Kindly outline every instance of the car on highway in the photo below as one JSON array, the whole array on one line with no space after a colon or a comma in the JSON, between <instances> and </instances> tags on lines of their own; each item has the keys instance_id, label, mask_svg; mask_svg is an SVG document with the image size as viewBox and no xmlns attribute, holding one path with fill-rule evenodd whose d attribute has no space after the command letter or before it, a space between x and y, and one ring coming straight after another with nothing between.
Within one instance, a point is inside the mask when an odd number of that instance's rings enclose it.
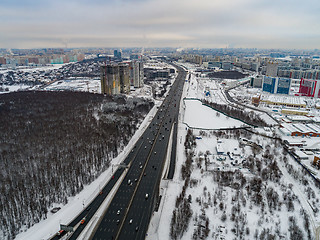
<instances>
[{"instance_id":1,"label":"car on highway","mask_svg":"<svg viewBox=\"0 0 320 240\"><path fill-rule=\"evenodd\" d=\"M150 195L146 194L145 197L145 199L148 199L148 196Z\"/></svg>"},{"instance_id":2,"label":"car on highway","mask_svg":"<svg viewBox=\"0 0 320 240\"><path fill-rule=\"evenodd\" d=\"M80 224L84 224L86 219L85 217L81 220Z\"/></svg>"},{"instance_id":3,"label":"car on highway","mask_svg":"<svg viewBox=\"0 0 320 240\"><path fill-rule=\"evenodd\" d=\"M57 235L59 236L63 234L64 232L64 230L59 230L61 231L58 231Z\"/></svg>"},{"instance_id":4,"label":"car on highway","mask_svg":"<svg viewBox=\"0 0 320 240\"><path fill-rule=\"evenodd\" d=\"M132 224L133 220L134 219L130 219L129 222L129 224Z\"/></svg>"}]
</instances>

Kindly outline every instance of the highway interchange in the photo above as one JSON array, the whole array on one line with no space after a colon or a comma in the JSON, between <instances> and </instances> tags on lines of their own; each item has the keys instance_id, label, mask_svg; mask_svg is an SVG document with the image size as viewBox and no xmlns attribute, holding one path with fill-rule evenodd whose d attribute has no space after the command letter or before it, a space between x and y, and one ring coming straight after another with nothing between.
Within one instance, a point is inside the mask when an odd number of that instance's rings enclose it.
<instances>
[{"instance_id":1,"label":"highway interchange","mask_svg":"<svg viewBox=\"0 0 320 240\"><path fill-rule=\"evenodd\" d=\"M159 186L167 153L168 144L171 132L173 130L173 143L169 173L165 178L172 178L174 173L175 163L176 136L180 102L184 84L186 77L186 73L181 67L174 65L178 71L178 75L169 92L150 124L122 163L127 166L127 170L123 168L118 168L113 176L97 196L84 211L79 214L68 226L77 226L75 231L69 239L77 239L86 225L91 219L125 170L127 171L120 185L105 213L98 223L90 239L145 239L151 217L155 207L159 199ZM84 224L79 224L84 217L85 219ZM62 236L56 236L51 239L58 239Z\"/></svg>"}]
</instances>

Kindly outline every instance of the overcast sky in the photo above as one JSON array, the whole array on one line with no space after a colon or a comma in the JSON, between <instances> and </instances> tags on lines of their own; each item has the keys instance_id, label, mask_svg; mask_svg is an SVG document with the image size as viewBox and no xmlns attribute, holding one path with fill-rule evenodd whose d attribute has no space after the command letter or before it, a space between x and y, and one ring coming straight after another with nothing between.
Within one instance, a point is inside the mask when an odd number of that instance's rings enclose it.
<instances>
[{"instance_id":1,"label":"overcast sky","mask_svg":"<svg viewBox=\"0 0 320 240\"><path fill-rule=\"evenodd\" d=\"M284 48L309 49L320 48L320 0L162 0L25 0L0 0L0 48L84 47L205 47L218 48L222 47L265 48Z\"/></svg>"}]
</instances>

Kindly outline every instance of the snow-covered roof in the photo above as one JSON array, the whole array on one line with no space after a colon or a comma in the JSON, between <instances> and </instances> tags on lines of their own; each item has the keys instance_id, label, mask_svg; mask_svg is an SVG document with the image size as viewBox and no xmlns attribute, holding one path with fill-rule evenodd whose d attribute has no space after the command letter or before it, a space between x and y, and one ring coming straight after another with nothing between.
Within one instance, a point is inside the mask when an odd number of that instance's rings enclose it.
<instances>
[{"instance_id":1,"label":"snow-covered roof","mask_svg":"<svg viewBox=\"0 0 320 240\"><path fill-rule=\"evenodd\" d=\"M312 120L308 117L299 115L289 115L286 117L292 121L310 121ZM295 111L308 113L308 111L294 110ZM286 110L290 110L292 109L288 109Z\"/></svg>"},{"instance_id":2,"label":"snow-covered roof","mask_svg":"<svg viewBox=\"0 0 320 240\"><path fill-rule=\"evenodd\" d=\"M303 152L300 150L296 150L295 153L300 159L308 159L309 158L308 155L307 155Z\"/></svg>"},{"instance_id":3,"label":"snow-covered roof","mask_svg":"<svg viewBox=\"0 0 320 240\"><path fill-rule=\"evenodd\" d=\"M262 96L262 100L265 101L267 101L275 103L282 104L291 105L289 104L296 105L303 105L305 106L306 104L304 99L300 97L296 96L276 95L278 94L265 94Z\"/></svg>"}]
</instances>

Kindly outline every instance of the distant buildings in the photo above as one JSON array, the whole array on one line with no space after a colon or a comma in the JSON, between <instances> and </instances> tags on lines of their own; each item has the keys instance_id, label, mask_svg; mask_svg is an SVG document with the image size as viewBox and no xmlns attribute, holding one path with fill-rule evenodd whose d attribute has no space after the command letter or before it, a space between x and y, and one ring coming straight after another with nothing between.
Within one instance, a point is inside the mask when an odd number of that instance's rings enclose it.
<instances>
[{"instance_id":1,"label":"distant buildings","mask_svg":"<svg viewBox=\"0 0 320 240\"><path fill-rule=\"evenodd\" d=\"M142 58L141 54L131 54L130 56L130 60L137 60Z\"/></svg>"},{"instance_id":2,"label":"distant buildings","mask_svg":"<svg viewBox=\"0 0 320 240\"><path fill-rule=\"evenodd\" d=\"M48 55L53 51L48 51L48 54L42 55L32 55L6 56L0 57L0 66L4 67L8 67L10 68L18 66L40 65L53 64L61 64L65 63L81 61L84 60L84 54L71 53L65 54L52 54Z\"/></svg>"},{"instance_id":3,"label":"distant buildings","mask_svg":"<svg viewBox=\"0 0 320 240\"><path fill-rule=\"evenodd\" d=\"M271 77L277 77L278 65L278 63L272 62L268 62L267 65L266 70L266 74L264 75Z\"/></svg>"},{"instance_id":4,"label":"distant buildings","mask_svg":"<svg viewBox=\"0 0 320 240\"><path fill-rule=\"evenodd\" d=\"M187 62L196 63L194 64L202 65L203 61L203 57L199 55L195 55L189 54L191 55L186 55L184 56L184 60Z\"/></svg>"},{"instance_id":5,"label":"distant buildings","mask_svg":"<svg viewBox=\"0 0 320 240\"><path fill-rule=\"evenodd\" d=\"M122 61L122 53L121 49L119 50L114 50L114 58L120 61Z\"/></svg>"},{"instance_id":6,"label":"distant buildings","mask_svg":"<svg viewBox=\"0 0 320 240\"><path fill-rule=\"evenodd\" d=\"M320 80L305 79L301 79L300 83L299 92L300 95L305 96L319 98L320 96Z\"/></svg>"}]
</instances>

